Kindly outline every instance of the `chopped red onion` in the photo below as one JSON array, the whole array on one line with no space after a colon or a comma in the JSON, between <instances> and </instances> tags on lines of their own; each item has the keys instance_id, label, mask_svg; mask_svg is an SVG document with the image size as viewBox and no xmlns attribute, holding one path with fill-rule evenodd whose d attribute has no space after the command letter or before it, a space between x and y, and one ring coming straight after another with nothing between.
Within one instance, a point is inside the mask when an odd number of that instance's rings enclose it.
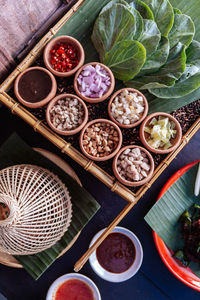
<instances>
[{"instance_id":1,"label":"chopped red onion","mask_svg":"<svg viewBox=\"0 0 200 300\"><path fill-rule=\"evenodd\" d=\"M106 69L104 69L101 65L97 64L96 66L89 65L83 68L83 69L77 80L80 93L84 96L91 98L99 98L101 97L109 90L111 83L109 74Z\"/></svg>"}]
</instances>

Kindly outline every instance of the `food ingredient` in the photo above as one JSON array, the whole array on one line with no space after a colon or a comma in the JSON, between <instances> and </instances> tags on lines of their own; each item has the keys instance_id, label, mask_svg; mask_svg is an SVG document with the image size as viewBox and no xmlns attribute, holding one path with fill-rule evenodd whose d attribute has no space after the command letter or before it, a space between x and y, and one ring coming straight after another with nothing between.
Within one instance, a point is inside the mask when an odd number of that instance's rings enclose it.
<instances>
[{"instance_id":1,"label":"food ingredient","mask_svg":"<svg viewBox=\"0 0 200 300\"><path fill-rule=\"evenodd\" d=\"M134 262L136 253L135 247L133 243L129 237L124 234L118 232L114 232L110 234L109 234L97 249L96 251L97 259L100 265L106 270L113 273L122 273L128 270Z\"/></svg>"},{"instance_id":2,"label":"food ingredient","mask_svg":"<svg viewBox=\"0 0 200 300\"><path fill-rule=\"evenodd\" d=\"M92 36L92 40L95 47L100 56L100 60L111 68L116 78L123 80L126 86L138 89L148 90L145 95L149 101L150 111L158 111L155 107L159 105L159 111L170 112L199 98L199 66L195 58L190 57L190 50L191 41L198 54L199 54L197 41L192 40L200 36L197 30L196 34L193 19L187 14L192 14L198 30L199 29L195 8L196 2L192 1L191 6L184 4L183 0L179 3L174 0L145 0L123 1L117 0L115 1L110 1L102 10L94 25ZM116 17L123 12L124 17L128 20L125 32L125 26L122 27L123 20ZM135 27L134 22L139 19L136 11L142 16L143 27L140 18L139 26ZM183 12L176 8L173 8L170 2L177 5L182 8ZM140 43L134 45L135 52L132 51L134 42ZM133 35L129 34L132 29ZM130 12L133 14L131 19ZM121 57L119 53L123 54ZM133 52L135 56L133 59Z\"/></svg>"},{"instance_id":3,"label":"food ingredient","mask_svg":"<svg viewBox=\"0 0 200 300\"><path fill-rule=\"evenodd\" d=\"M150 135L147 138L147 142L151 147L156 149L159 148L167 149L171 147L172 145L170 141L171 139L175 138L176 135L175 124L172 120L171 122L168 117L165 117L159 116L158 119L154 117L150 122L149 125L144 127L144 131Z\"/></svg>"},{"instance_id":4,"label":"food ingredient","mask_svg":"<svg viewBox=\"0 0 200 300\"><path fill-rule=\"evenodd\" d=\"M174 86L165 88L158 88L150 89L151 94L155 95L156 97L163 98L180 98L181 96L185 96L192 93L193 91L197 90L200 86L200 43L194 40L193 40L189 47L187 48L186 53L187 58L185 71L184 72Z\"/></svg>"},{"instance_id":5,"label":"food ingredient","mask_svg":"<svg viewBox=\"0 0 200 300\"><path fill-rule=\"evenodd\" d=\"M111 114L116 120L118 122L121 124L128 125L133 124L139 120L143 114L144 110L144 100L142 96L137 94L137 92L127 91L129 90L125 89L115 97L112 102L111 107Z\"/></svg>"},{"instance_id":6,"label":"food ingredient","mask_svg":"<svg viewBox=\"0 0 200 300\"><path fill-rule=\"evenodd\" d=\"M19 81L18 86L18 91L21 97L26 101L31 103L35 103L40 101L46 98L50 92L52 87L52 82L50 76L45 72L41 70L35 69L33 69L23 74Z\"/></svg>"},{"instance_id":7,"label":"food ingredient","mask_svg":"<svg viewBox=\"0 0 200 300\"><path fill-rule=\"evenodd\" d=\"M111 85L111 80L109 75L106 69L101 66L103 65L97 64L95 65L97 66L89 65L85 66L80 74L77 79L78 84L78 88L81 94L84 96L91 98L101 98L109 89Z\"/></svg>"},{"instance_id":8,"label":"food ingredient","mask_svg":"<svg viewBox=\"0 0 200 300\"><path fill-rule=\"evenodd\" d=\"M70 44L68 43L62 43L62 42L54 45L54 46L50 51L50 63L55 71L62 72L68 72L72 70L77 66L79 62L77 50Z\"/></svg>"},{"instance_id":9,"label":"food ingredient","mask_svg":"<svg viewBox=\"0 0 200 300\"><path fill-rule=\"evenodd\" d=\"M75 129L80 126L83 122L85 114L84 109L82 104L78 99L74 97L74 98L67 97L63 99L59 99L55 104L50 110L50 119L54 127L58 129L59 130L66 131Z\"/></svg>"},{"instance_id":10,"label":"food ingredient","mask_svg":"<svg viewBox=\"0 0 200 300\"><path fill-rule=\"evenodd\" d=\"M174 257L180 260L181 262L184 266L188 266L189 262L192 261L196 261L200 262L200 242L199 238L200 226L200 206L196 204L194 204L190 209L185 211L180 218L182 231L182 235L184 242L184 246L183 250L178 250L178 251L174 253Z\"/></svg>"},{"instance_id":11,"label":"food ingredient","mask_svg":"<svg viewBox=\"0 0 200 300\"><path fill-rule=\"evenodd\" d=\"M94 300L94 297L93 292L90 287L86 283L81 280L77 279L70 279L66 281L59 286L56 292L55 299L56 300Z\"/></svg>"},{"instance_id":12,"label":"food ingredient","mask_svg":"<svg viewBox=\"0 0 200 300\"><path fill-rule=\"evenodd\" d=\"M87 153L95 157L102 157L110 155L115 149L117 146L119 142L119 136L118 132L115 128L115 127L108 123L100 122L91 125L90 127L86 128L85 132L83 136L83 142L82 140L83 147Z\"/></svg>"},{"instance_id":13,"label":"food ingredient","mask_svg":"<svg viewBox=\"0 0 200 300\"><path fill-rule=\"evenodd\" d=\"M140 181L147 177L149 173L151 167L150 166L150 162L148 158L146 153L139 148L135 147L136 148L129 148L123 151L120 155L117 161L117 170L122 179L129 181Z\"/></svg>"}]
</instances>

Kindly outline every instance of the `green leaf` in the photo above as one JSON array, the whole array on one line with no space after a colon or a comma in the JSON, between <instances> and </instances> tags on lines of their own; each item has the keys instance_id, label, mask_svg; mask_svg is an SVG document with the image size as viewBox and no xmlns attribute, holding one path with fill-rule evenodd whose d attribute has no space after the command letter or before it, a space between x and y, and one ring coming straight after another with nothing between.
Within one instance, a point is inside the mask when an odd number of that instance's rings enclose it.
<instances>
[{"instance_id":1,"label":"green leaf","mask_svg":"<svg viewBox=\"0 0 200 300\"><path fill-rule=\"evenodd\" d=\"M172 5L170 3L168 0L143 0L143 2L144 2L149 6L153 13L155 22L156 22L158 27L160 31L162 36L167 37L173 25L174 14Z\"/></svg>"},{"instance_id":2,"label":"green leaf","mask_svg":"<svg viewBox=\"0 0 200 300\"><path fill-rule=\"evenodd\" d=\"M121 41L113 46L113 48L108 52L107 52L103 61L104 64L111 68L116 78L122 80L128 80L132 78L137 74L138 74L144 63L146 58L146 51L144 47L140 42L136 41Z\"/></svg>"},{"instance_id":3,"label":"green leaf","mask_svg":"<svg viewBox=\"0 0 200 300\"><path fill-rule=\"evenodd\" d=\"M199 72L185 80L181 80L177 82L174 86L169 88L151 89L148 91L152 94L160 98L179 98L181 97L189 94L200 87L200 72Z\"/></svg>"},{"instance_id":4,"label":"green leaf","mask_svg":"<svg viewBox=\"0 0 200 300\"><path fill-rule=\"evenodd\" d=\"M174 14L182 14L182 12L177 8L173 8L174 12Z\"/></svg>"},{"instance_id":5,"label":"green leaf","mask_svg":"<svg viewBox=\"0 0 200 300\"><path fill-rule=\"evenodd\" d=\"M199 42L195 40L194 39L186 51L187 60L187 64L198 65L196 66L200 67L200 42Z\"/></svg>"},{"instance_id":6,"label":"green leaf","mask_svg":"<svg viewBox=\"0 0 200 300\"><path fill-rule=\"evenodd\" d=\"M135 8L131 7L129 9L133 15L135 19L135 31L132 36L133 41L134 40L138 40L140 37L144 29L144 24L143 19L140 14ZM125 41L125 38L124 39Z\"/></svg>"},{"instance_id":7,"label":"green leaf","mask_svg":"<svg viewBox=\"0 0 200 300\"><path fill-rule=\"evenodd\" d=\"M99 15L95 23L92 35L92 41L96 49L100 56L101 62L106 52L110 51L113 46L117 43L123 40L130 40L140 36L143 30L143 22L142 18L139 13L135 10L131 10L125 6L121 4L114 4L113 6L105 11Z\"/></svg>"},{"instance_id":8,"label":"green leaf","mask_svg":"<svg viewBox=\"0 0 200 300\"><path fill-rule=\"evenodd\" d=\"M195 36L194 38L199 41L200 41L200 21L199 23L200 9L199 0L170 0L170 4L171 3L173 7L176 7L182 11L182 13L187 15L190 16L193 21L195 25Z\"/></svg>"},{"instance_id":9,"label":"green leaf","mask_svg":"<svg viewBox=\"0 0 200 300\"><path fill-rule=\"evenodd\" d=\"M148 5L146 4L142 1L138 0L135 0L128 4L137 10L139 12L143 19L154 20L154 17L152 12Z\"/></svg>"},{"instance_id":10,"label":"green leaf","mask_svg":"<svg viewBox=\"0 0 200 300\"><path fill-rule=\"evenodd\" d=\"M128 3L124 0L114 0L110 1L107 5L104 6L100 13L100 14L104 12L108 9L109 9L115 4L121 4L127 6L125 7L129 7Z\"/></svg>"},{"instance_id":11,"label":"green leaf","mask_svg":"<svg viewBox=\"0 0 200 300\"><path fill-rule=\"evenodd\" d=\"M146 54L147 56L154 52L158 47L161 37L161 35L159 30L155 22L151 20L144 19L143 21L144 23L144 30L139 40L139 42L141 42L145 48L146 50Z\"/></svg>"},{"instance_id":12,"label":"green leaf","mask_svg":"<svg viewBox=\"0 0 200 300\"><path fill-rule=\"evenodd\" d=\"M150 89L149 92L157 97L162 98L179 98L183 96L187 95L191 93L200 87L200 43L196 41L193 41L188 48L186 52L187 60L185 72L182 74L181 78L177 81L173 87L157 89Z\"/></svg>"},{"instance_id":13,"label":"green leaf","mask_svg":"<svg viewBox=\"0 0 200 300\"><path fill-rule=\"evenodd\" d=\"M156 97L148 93L145 94L146 98L147 97L149 104L149 113L160 112L160 111L170 113L172 112L197 100L200 99L200 88L197 89L188 95L178 98L164 98L166 99Z\"/></svg>"},{"instance_id":14,"label":"green leaf","mask_svg":"<svg viewBox=\"0 0 200 300\"><path fill-rule=\"evenodd\" d=\"M177 52L177 49L175 49L171 52L171 56L167 63L155 73L150 74L139 77L134 79L127 82L125 82L125 85L129 87L133 87L140 90L147 89L162 87L172 86L176 83L174 82L179 79L185 70L186 57L185 50L185 46L182 45Z\"/></svg>"},{"instance_id":15,"label":"green leaf","mask_svg":"<svg viewBox=\"0 0 200 300\"><path fill-rule=\"evenodd\" d=\"M170 44L170 48L174 48L173 47L180 42L187 47L190 45L194 36L195 30L194 24L192 20L189 16L182 14L175 14L174 17L174 23L172 28L168 36Z\"/></svg>"},{"instance_id":16,"label":"green leaf","mask_svg":"<svg viewBox=\"0 0 200 300\"><path fill-rule=\"evenodd\" d=\"M143 67L142 68L140 73L139 76L142 76L149 73L153 73L157 71L159 69L166 63L169 53L170 48L168 39L164 37L161 37L161 39L157 49L152 54L148 56Z\"/></svg>"},{"instance_id":17,"label":"green leaf","mask_svg":"<svg viewBox=\"0 0 200 300\"><path fill-rule=\"evenodd\" d=\"M179 220L180 216L187 210L195 203L200 203L200 200L194 196L194 185L198 167L198 164L197 164L189 170L180 177L165 193L154 205L145 217L145 220L149 225L159 236L172 251L176 252L177 250L182 249L184 244L181 232L181 226ZM196 275L200 277L200 268L198 263L190 263L189 266L193 271Z\"/></svg>"}]
</instances>

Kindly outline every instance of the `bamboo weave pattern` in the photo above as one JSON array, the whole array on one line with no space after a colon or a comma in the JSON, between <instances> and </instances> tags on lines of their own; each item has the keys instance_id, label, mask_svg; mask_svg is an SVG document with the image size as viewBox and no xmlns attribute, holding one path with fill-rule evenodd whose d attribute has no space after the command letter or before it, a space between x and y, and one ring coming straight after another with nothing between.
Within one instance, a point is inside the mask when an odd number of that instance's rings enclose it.
<instances>
[{"instance_id":1,"label":"bamboo weave pattern","mask_svg":"<svg viewBox=\"0 0 200 300\"><path fill-rule=\"evenodd\" d=\"M0 251L15 255L25 255L38 253L54 245L63 235L69 226L72 215L72 207L70 197L67 189L57 176L43 168L31 165L19 165L0 170L0 203L4 203L9 209L9 216L4 220L0 220Z\"/></svg>"}]
</instances>

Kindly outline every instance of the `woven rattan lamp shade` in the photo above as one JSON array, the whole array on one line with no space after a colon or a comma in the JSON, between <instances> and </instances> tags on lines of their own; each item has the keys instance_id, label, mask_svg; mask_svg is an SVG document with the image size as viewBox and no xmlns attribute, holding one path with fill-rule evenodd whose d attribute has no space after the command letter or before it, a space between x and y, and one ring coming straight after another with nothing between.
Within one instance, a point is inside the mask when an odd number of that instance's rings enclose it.
<instances>
[{"instance_id":1,"label":"woven rattan lamp shade","mask_svg":"<svg viewBox=\"0 0 200 300\"><path fill-rule=\"evenodd\" d=\"M67 189L57 176L45 169L32 165L19 165L0 170L0 203L4 203L10 210L9 215L5 220L0 220L0 251L15 255L25 255L38 253L50 247L60 239L69 226L72 215L72 207L69 194Z\"/></svg>"}]
</instances>

